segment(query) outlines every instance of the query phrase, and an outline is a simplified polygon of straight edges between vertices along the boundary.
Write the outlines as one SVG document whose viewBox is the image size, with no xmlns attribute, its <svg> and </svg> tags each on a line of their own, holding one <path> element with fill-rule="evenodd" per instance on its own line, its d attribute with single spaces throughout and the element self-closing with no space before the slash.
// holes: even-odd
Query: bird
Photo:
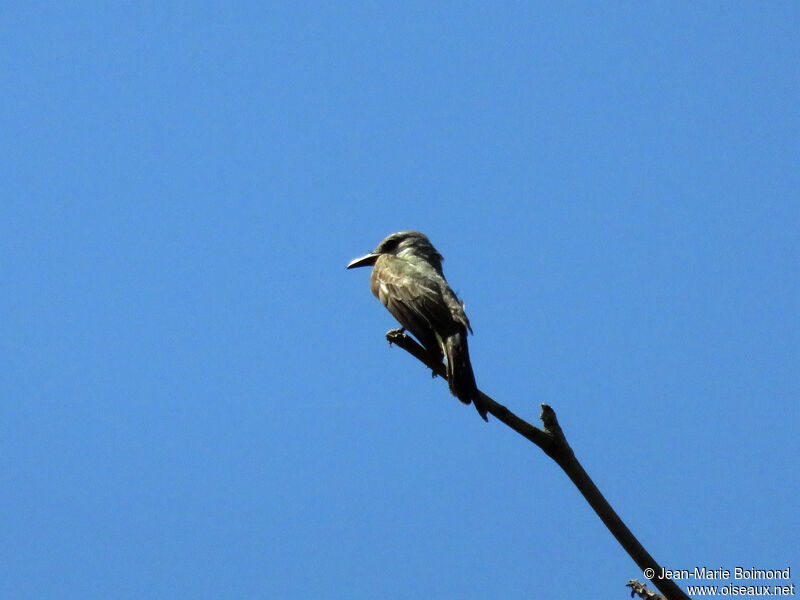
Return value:
<svg viewBox="0 0 800 600">
<path fill-rule="evenodd" d="M 446 358 L 446 373 L 450 392 L 464 404 L 473 404 L 484 421 L 488 421 L 487 410 L 477 387 L 469 355 L 467 335 L 473 331 L 464 309 L 464 304 L 450 287 L 444 276 L 442 268 L 443 257 L 423 233 L 416 231 L 400 231 L 392 234 L 382 240 L 372 252 L 349 263 L 346 269 L 373 266 L 370 281 L 370 290 L 402 326 L 401 331 L 408 330 L 434 358 Z"/>
</svg>

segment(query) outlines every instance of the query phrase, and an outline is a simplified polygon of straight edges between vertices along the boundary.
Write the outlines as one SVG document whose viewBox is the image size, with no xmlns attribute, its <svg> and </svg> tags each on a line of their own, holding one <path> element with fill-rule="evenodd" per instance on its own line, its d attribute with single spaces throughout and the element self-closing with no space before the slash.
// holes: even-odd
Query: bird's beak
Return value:
<svg viewBox="0 0 800 600">
<path fill-rule="evenodd" d="M 371 253 L 362 257 L 355 259 L 348 264 L 346 268 L 350 269 L 359 267 L 370 266 L 374 265 L 380 254 Z"/>
</svg>

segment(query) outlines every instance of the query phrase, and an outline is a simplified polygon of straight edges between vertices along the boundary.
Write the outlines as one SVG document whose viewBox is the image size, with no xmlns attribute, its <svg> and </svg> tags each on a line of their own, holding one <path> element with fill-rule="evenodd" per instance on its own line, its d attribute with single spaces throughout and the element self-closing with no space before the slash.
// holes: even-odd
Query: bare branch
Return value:
<svg viewBox="0 0 800 600">
<path fill-rule="evenodd" d="M 481 392 L 482 398 L 487 411 L 509 427 L 536 445 L 558 464 L 578 489 L 609 530 L 642 571 L 649 569 L 655 574 L 649 579 L 663 593 L 667 600 L 688 600 L 690 599 L 672 579 L 657 577 L 662 571 L 660 566 L 635 537 L 607 501 L 576 458 L 558 422 L 555 412 L 549 405 L 543 404 L 540 416 L 544 429 L 540 429 L 521 419 L 507 408 Z M 446 377 L 444 364 L 429 355 L 423 347 L 400 330 L 392 330 L 386 334 L 387 341 L 404 349 L 432 370 L 435 375 Z"/>
</svg>

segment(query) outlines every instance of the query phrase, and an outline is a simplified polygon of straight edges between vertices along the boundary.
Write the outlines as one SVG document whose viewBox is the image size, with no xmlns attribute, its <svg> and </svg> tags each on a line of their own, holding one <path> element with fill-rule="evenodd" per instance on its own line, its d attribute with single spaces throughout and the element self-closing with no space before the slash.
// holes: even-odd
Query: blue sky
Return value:
<svg viewBox="0 0 800 600">
<path fill-rule="evenodd" d="M 0 369 L 0 595 L 4 598 L 522 598 L 627 597 L 623 585 L 640 574 L 559 469 L 537 449 L 493 419 L 486 425 L 402 350 L 389 348 L 382 335 L 396 323 L 368 291 L 368 271 L 343 268 L 394 230 L 422 229 L 445 256 L 445 272 L 473 321 L 472 359 L 479 387 L 526 419 L 537 420 L 539 402 L 551 403 L 584 467 L 656 559 L 671 569 L 755 567 L 799 569 L 798 469 L 800 410 L 800 204 L 800 8 L 793 2 L 745 3 L 234 3 L 17 3 L 0 14 L 1 154 Z"/>
</svg>

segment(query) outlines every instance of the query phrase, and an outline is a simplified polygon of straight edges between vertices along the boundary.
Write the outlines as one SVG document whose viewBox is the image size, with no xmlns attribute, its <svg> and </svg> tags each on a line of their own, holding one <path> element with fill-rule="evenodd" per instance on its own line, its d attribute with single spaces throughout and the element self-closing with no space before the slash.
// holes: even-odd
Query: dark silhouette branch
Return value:
<svg viewBox="0 0 800 600">
<path fill-rule="evenodd" d="M 558 464 L 578 489 L 615 538 L 643 572 L 649 569 L 655 574 L 648 579 L 664 594 L 667 600 L 689 600 L 688 595 L 671 579 L 657 577 L 662 571 L 660 566 L 635 537 L 607 501 L 576 458 L 557 420 L 555 412 L 549 405 L 543 403 L 540 416 L 544 429 L 540 429 L 521 419 L 507 408 L 481 392 L 484 405 L 489 413 L 515 431 L 536 445 Z M 390 344 L 395 344 L 408 352 L 432 370 L 435 375 L 446 377 L 445 366 L 438 360 L 430 356 L 424 348 L 400 330 L 387 331 L 386 337 Z"/>
</svg>

